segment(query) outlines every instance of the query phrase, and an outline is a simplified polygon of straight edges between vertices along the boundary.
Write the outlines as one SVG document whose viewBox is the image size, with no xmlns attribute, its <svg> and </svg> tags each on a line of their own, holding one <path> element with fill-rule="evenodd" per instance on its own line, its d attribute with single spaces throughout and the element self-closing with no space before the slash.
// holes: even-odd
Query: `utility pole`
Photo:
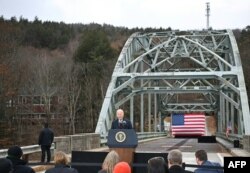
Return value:
<svg viewBox="0 0 250 173">
<path fill-rule="evenodd" d="M 206 11 L 207 23 L 207 31 L 209 28 L 209 23 L 210 9 L 210 4 L 208 1 L 206 4 L 207 9 L 206 7 Z"/>
</svg>

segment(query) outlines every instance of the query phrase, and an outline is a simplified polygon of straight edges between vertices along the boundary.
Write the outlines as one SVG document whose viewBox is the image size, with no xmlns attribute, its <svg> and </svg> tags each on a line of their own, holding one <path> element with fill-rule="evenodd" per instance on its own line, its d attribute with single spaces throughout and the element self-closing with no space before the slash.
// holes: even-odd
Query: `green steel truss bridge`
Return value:
<svg viewBox="0 0 250 173">
<path fill-rule="evenodd" d="M 239 136 L 250 135 L 250 119 L 248 99 L 245 84 L 242 66 L 239 52 L 235 38 L 231 30 L 209 31 L 177 31 L 146 33 L 136 33 L 130 36 L 123 48 L 116 63 L 106 94 L 100 113 L 95 132 L 100 134 L 105 137 L 115 116 L 116 108 L 124 108 L 125 114 L 132 122 L 139 124 L 140 132 L 148 131 L 156 131 L 157 125 L 163 117 L 172 113 L 189 113 L 202 112 L 215 115 L 217 122 L 217 132 L 223 134 L 229 123 L 232 128 L 232 135 Z"/>
</svg>

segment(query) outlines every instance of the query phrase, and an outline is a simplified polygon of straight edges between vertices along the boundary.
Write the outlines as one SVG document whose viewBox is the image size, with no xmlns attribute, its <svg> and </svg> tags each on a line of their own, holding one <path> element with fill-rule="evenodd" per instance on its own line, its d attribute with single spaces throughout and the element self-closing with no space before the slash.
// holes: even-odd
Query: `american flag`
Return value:
<svg viewBox="0 0 250 173">
<path fill-rule="evenodd" d="M 187 135 L 192 135 L 201 136 L 205 135 L 205 116 L 206 115 L 197 113 L 198 114 L 172 114 L 172 135 L 176 136 Z"/>
</svg>

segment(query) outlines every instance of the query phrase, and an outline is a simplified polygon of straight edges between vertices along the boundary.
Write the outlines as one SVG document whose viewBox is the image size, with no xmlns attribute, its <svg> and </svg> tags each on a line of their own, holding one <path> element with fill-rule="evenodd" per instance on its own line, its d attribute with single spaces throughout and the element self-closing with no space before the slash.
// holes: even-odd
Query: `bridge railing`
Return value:
<svg viewBox="0 0 250 173">
<path fill-rule="evenodd" d="M 243 140 L 243 136 L 242 135 L 234 134 L 228 134 L 228 136 L 226 136 L 226 133 L 216 133 L 216 136 L 228 141 L 232 143 L 234 143 L 234 141 L 238 140 L 240 145 L 242 146 L 243 145 L 242 140 Z"/>
</svg>

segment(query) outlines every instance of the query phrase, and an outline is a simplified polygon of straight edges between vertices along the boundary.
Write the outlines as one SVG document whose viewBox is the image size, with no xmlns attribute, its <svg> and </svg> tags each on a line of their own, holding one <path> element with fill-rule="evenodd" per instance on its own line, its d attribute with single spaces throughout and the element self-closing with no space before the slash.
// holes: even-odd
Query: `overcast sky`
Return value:
<svg viewBox="0 0 250 173">
<path fill-rule="evenodd" d="M 117 26 L 134 27 L 159 27 L 186 30 L 206 28 L 206 2 L 210 2 L 210 25 L 215 29 L 226 29 L 243 28 L 250 24 L 250 0 L 0 0 L 0 17 L 2 14 L 6 20 L 13 16 L 26 18 L 33 21 L 36 15 L 41 21 L 62 21 L 66 23 L 83 23 L 85 24 L 93 22 L 101 24 L 105 23 Z"/>
</svg>

